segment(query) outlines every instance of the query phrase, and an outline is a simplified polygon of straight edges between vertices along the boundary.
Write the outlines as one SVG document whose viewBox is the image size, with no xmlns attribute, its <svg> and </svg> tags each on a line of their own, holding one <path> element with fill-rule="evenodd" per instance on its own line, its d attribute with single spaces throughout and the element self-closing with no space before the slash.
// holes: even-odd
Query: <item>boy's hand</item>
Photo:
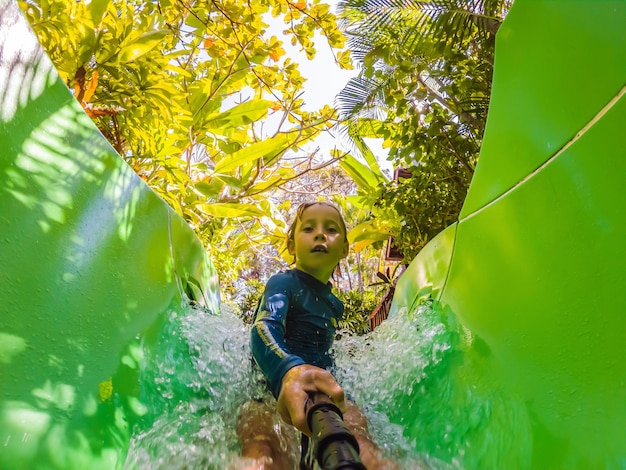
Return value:
<svg viewBox="0 0 626 470">
<path fill-rule="evenodd" d="M 343 390 L 329 371 L 307 364 L 294 367 L 287 372 L 282 379 L 280 392 L 277 405 L 278 412 L 285 421 L 310 436 L 311 434 L 306 421 L 305 407 L 309 394 L 320 393 L 328 396 L 339 408 L 343 412 L 347 411 Z"/>
</svg>

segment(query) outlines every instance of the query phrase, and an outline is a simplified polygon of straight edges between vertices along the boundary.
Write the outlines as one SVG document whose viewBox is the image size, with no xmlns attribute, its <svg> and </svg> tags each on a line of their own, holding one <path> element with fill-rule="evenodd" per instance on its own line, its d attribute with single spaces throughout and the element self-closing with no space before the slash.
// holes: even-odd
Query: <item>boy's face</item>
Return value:
<svg viewBox="0 0 626 470">
<path fill-rule="evenodd" d="M 300 219 L 296 223 L 293 239 L 288 242 L 288 252 L 296 258 L 296 268 L 313 276 L 324 283 L 328 282 L 334 269 L 341 259 L 348 255 L 348 244 L 339 213 L 332 207 L 320 204 L 314 204 L 303 211 Z"/>
</svg>

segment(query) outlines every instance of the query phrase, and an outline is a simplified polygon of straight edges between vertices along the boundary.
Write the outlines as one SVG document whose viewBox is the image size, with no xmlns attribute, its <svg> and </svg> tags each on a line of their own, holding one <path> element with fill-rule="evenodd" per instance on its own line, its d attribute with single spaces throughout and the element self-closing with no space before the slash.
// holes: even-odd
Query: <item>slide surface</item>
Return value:
<svg viewBox="0 0 626 470">
<path fill-rule="evenodd" d="M 415 305 L 418 299 L 430 296 L 438 301 L 462 337 L 457 345 L 458 363 L 447 372 L 454 379 L 460 408 L 469 404 L 461 393 L 482 388 L 487 394 L 497 389 L 514 398 L 527 430 L 508 450 L 501 448 L 492 464 L 502 468 L 525 468 L 625 468 L 626 455 L 626 363 L 623 359 L 626 341 L 626 216 L 626 150 L 621 137 L 626 119 L 626 15 L 626 2 L 516 1 L 497 36 L 494 80 L 488 121 L 477 169 L 458 222 L 434 238 L 412 263 L 399 282 L 391 314 Z M 490 468 L 478 459 L 473 468 Z"/>
<path fill-rule="evenodd" d="M 479 164 L 459 221 L 430 242 L 399 280 L 391 316 L 419 316 L 419 304 L 431 302 L 447 329 L 450 349 L 427 377 L 415 377 L 416 387 L 387 391 L 396 410 L 390 417 L 422 453 L 459 468 L 623 468 L 626 463 L 626 365 L 623 356 L 626 339 L 626 217 L 626 151 L 622 136 L 626 113 L 626 2 L 518 0 L 498 33 L 492 102 Z M 220 306 L 215 271 L 191 229 L 137 177 L 102 137 L 59 78 L 13 0 L 0 1 L 0 468 L 122 468 L 135 424 L 153 421 L 163 405 L 145 399 L 149 381 L 140 368 L 158 355 L 173 310 L 189 295 L 215 314 Z"/>
<path fill-rule="evenodd" d="M 105 140 L 64 85 L 22 15 L 15 1 L 1 0 L 0 9 L 0 289 L 0 469 L 60 468 L 109 469 L 123 464 L 133 423 L 150 415 L 143 402 L 139 363 L 148 360 L 169 308 L 179 303 L 187 290 L 195 290 L 195 299 L 217 312 L 219 302 L 215 270 L 195 234 L 176 213 L 151 191 Z"/>
</svg>

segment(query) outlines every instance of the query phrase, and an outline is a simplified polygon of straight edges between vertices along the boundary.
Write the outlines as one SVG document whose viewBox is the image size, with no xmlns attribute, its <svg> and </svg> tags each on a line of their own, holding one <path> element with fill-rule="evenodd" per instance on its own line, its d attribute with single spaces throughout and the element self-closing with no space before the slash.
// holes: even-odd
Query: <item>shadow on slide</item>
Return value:
<svg viewBox="0 0 626 470">
<path fill-rule="evenodd" d="M 411 264 L 398 283 L 390 317 L 419 315 L 419 305 L 434 305 L 453 338 L 447 358 L 431 375 L 415 379 L 416 388 L 387 391 L 396 411 L 390 415 L 419 452 L 463 468 L 623 468 L 626 463 L 626 316 L 626 217 L 626 146 L 622 143 L 626 113 L 626 2 L 518 0 L 498 33 L 493 95 L 478 167 L 459 220 L 432 240 Z M 154 421 L 162 405 L 145 400 L 146 379 L 140 366 L 154 357 L 172 309 L 191 296 L 213 314 L 219 311 L 216 272 L 190 227 L 139 179 L 103 138 L 64 85 L 12 0 L 0 0 L 0 468 L 122 468 L 135 424 Z"/>
</svg>

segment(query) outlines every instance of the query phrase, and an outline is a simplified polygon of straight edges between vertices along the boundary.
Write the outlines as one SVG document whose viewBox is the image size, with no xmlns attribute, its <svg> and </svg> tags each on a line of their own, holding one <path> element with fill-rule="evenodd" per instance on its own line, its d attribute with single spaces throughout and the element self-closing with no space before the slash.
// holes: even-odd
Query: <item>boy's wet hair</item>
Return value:
<svg viewBox="0 0 626 470">
<path fill-rule="evenodd" d="M 295 234 L 296 225 L 299 220 L 301 221 L 303 212 L 308 208 L 315 205 L 321 205 L 333 208 L 337 212 L 339 216 L 340 224 L 343 231 L 344 238 L 345 238 L 347 244 L 347 228 L 341 212 L 338 207 L 331 203 L 324 201 L 317 201 L 313 202 L 301 203 L 296 212 L 296 214 L 288 230 L 287 235 L 287 241 L 294 240 Z"/>
</svg>

